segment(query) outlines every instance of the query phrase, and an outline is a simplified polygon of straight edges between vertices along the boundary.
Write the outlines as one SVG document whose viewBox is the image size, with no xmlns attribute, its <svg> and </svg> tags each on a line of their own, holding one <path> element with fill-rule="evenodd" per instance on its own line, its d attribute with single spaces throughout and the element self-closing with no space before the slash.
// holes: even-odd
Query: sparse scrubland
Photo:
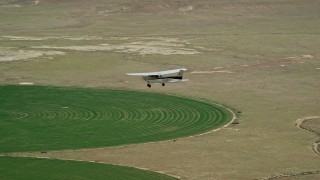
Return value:
<svg viewBox="0 0 320 180">
<path fill-rule="evenodd" d="M 177 140 L 108 148 L 56 151 L 10 154 L 18 156 L 42 156 L 54 158 L 93 161 L 144 168 L 159 171 L 185 179 L 254 179 L 278 177 L 283 179 L 285 175 L 298 174 L 297 178 L 318 178 L 320 173 L 310 173 L 304 176 L 304 172 L 320 172 L 320 156 L 314 152 L 313 143 L 317 135 L 297 128 L 295 124 L 297 119 L 313 116 L 320 116 L 320 49 L 320 1 L 316 0 L 187 0 L 143 0 L 139 1 L 125 0 L 95 0 L 91 1 L 77 0 L 61 1 L 57 0 L 23 1 L 2 0 L 0 6 L 0 84 L 4 86 L 9 84 L 30 83 L 44 86 L 81 87 L 121 89 L 173 94 L 222 104 L 240 111 L 238 119 L 239 123 L 201 136 Z M 181 84 L 169 84 L 164 87 L 153 85 L 151 89 L 147 88 L 145 82 L 138 78 L 128 77 L 124 73 L 155 71 L 183 67 L 189 70 L 184 76 L 191 81 Z"/>
</svg>

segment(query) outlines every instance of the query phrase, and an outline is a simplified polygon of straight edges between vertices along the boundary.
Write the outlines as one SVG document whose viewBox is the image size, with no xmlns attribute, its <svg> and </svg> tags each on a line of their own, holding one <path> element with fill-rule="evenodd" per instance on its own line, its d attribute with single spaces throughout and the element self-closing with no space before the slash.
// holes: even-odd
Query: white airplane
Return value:
<svg viewBox="0 0 320 180">
<path fill-rule="evenodd" d="M 136 76 L 142 76 L 143 79 L 148 82 L 147 86 L 150 88 L 151 87 L 151 83 L 162 83 L 162 86 L 165 86 L 165 83 L 174 83 L 188 81 L 188 79 L 183 79 L 183 73 L 188 69 L 182 68 L 180 69 L 168 70 L 156 72 L 138 73 L 127 73 L 127 75 Z M 170 74 L 174 74 L 177 73 L 176 75 L 168 76 L 164 76 Z"/>
</svg>

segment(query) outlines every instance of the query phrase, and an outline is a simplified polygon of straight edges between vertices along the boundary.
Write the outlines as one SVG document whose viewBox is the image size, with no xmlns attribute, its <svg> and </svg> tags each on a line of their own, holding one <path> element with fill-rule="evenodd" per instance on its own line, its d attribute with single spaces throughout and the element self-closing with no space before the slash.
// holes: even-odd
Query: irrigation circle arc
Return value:
<svg viewBox="0 0 320 180">
<path fill-rule="evenodd" d="M 10 135 L 5 133 L 1 145 L 4 148 L 0 151 L 26 151 L 60 149 L 70 149 L 114 146 L 137 143 L 165 140 L 181 137 L 185 137 L 202 133 L 221 127 L 226 124 L 232 119 L 232 115 L 230 111 L 223 107 L 215 104 L 199 101 L 192 99 L 168 95 L 133 91 L 97 89 L 79 88 L 69 88 L 34 86 L 0 86 L 0 97 L 3 103 L 3 107 L 0 113 L 0 122 L 4 131 L 11 129 L 17 135 L 13 142 L 6 141 Z"/>
</svg>

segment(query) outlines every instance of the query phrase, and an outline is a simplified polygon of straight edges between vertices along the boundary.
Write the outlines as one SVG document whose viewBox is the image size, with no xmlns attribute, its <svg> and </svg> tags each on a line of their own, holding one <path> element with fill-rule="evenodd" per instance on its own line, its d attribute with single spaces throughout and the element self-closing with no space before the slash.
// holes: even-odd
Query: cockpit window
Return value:
<svg viewBox="0 0 320 180">
<path fill-rule="evenodd" d="M 155 78 L 159 78 L 161 76 L 157 75 L 149 75 L 149 77 Z"/>
</svg>

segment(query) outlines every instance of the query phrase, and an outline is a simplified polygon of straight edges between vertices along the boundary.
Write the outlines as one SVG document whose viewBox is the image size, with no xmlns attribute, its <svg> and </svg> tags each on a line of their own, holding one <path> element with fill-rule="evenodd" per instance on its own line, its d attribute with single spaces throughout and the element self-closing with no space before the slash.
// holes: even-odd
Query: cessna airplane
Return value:
<svg viewBox="0 0 320 180">
<path fill-rule="evenodd" d="M 165 86 L 165 83 L 175 83 L 179 82 L 188 81 L 188 79 L 183 79 L 183 73 L 188 69 L 182 68 L 180 69 L 168 70 L 156 72 L 138 73 L 127 73 L 127 75 L 136 76 L 142 76 L 143 79 L 148 82 L 147 86 L 150 88 L 151 87 L 151 83 L 162 83 L 162 86 Z M 164 76 L 170 74 L 174 74 L 177 73 L 176 75 L 168 76 Z"/>
</svg>

